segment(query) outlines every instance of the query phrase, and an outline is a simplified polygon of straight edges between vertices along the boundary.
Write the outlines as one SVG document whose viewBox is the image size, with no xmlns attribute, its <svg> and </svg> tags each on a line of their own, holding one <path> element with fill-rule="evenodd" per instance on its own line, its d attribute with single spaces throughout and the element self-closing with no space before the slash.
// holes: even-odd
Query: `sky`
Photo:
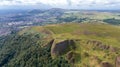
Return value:
<svg viewBox="0 0 120 67">
<path fill-rule="evenodd" d="M 33 8 L 37 9 L 44 8 L 57 8 L 72 9 L 106 9 L 104 10 L 111 9 L 115 9 L 113 10 L 119 9 L 120 5 L 120 0 L 0 0 L 0 9 L 22 9 Z"/>
</svg>

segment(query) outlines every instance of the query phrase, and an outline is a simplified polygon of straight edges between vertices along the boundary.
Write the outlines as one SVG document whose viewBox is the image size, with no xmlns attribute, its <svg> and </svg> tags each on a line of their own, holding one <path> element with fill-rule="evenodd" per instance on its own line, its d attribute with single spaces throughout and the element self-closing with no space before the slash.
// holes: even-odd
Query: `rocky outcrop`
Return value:
<svg viewBox="0 0 120 67">
<path fill-rule="evenodd" d="M 98 41 L 93 41 L 95 40 L 91 41 L 93 40 L 89 40 L 85 43 L 87 44 L 91 44 L 95 47 L 103 50 L 108 50 L 112 52 L 120 51 L 119 50 L 119 48 L 110 46 L 110 45 L 103 44 L 102 42 Z"/>
<path fill-rule="evenodd" d="M 102 42 L 96 41 L 92 40 L 94 41 L 88 40 L 86 44 L 90 44 L 94 45 L 94 46 L 104 50 L 108 50 L 110 46 L 103 44 Z"/>
<path fill-rule="evenodd" d="M 65 53 L 66 53 L 72 49 L 73 49 L 77 48 L 75 47 L 75 43 L 74 40 L 65 40 L 63 41 L 52 45 L 51 51 L 51 55 L 57 56 L 62 54 Z"/>
<path fill-rule="evenodd" d="M 66 59 L 67 59 L 69 63 L 74 63 L 75 61 L 75 55 L 74 57 L 75 53 L 71 51 L 66 54 Z"/>
<path fill-rule="evenodd" d="M 81 42 L 79 41 L 86 43 L 88 45 L 93 45 L 91 46 L 96 48 L 94 49 L 106 50 L 112 52 L 118 52 L 120 49 L 117 47 L 113 47 L 109 45 L 103 44 L 102 42 L 93 40 L 89 40 L 86 42 L 87 41 L 83 41 L 80 39 L 76 39 L 72 40 L 73 39 L 69 40 L 64 40 L 56 43 L 56 41 L 54 40 L 50 40 L 52 41 L 48 43 L 51 44 L 52 48 L 51 46 L 51 54 L 53 58 L 64 54 L 65 56 L 66 54 L 66 58 L 68 62 L 74 64 L 76 59 L 75 58 L 75 57 L 77 53 L 74 53 L 75 48 L 76 50 L 76 45 L 74 45 L 78 42 L 76 41 Z M 98 64 L 102 67 L 113 67 L 114 64 L 112 62 L 112 64 L 108 62 L 101 62 L 103 61 L 98 58 L 95 58 L 96 61 L 97 59 Z M 120 67 L 120 57 L 117 57 L 115 63 L 116 61 L 116 67 Z M 89 54 L 87 53 L 84 54 L 86 55 L 84 56 L 89 57 Z M 72 50 L 74 51 L 71 51 Z"/>
<path fill-rule="evenodd" d="M 120 67 L 120 57 L 119 55 L 116 59 L 116 67 Z"/>
</svg>

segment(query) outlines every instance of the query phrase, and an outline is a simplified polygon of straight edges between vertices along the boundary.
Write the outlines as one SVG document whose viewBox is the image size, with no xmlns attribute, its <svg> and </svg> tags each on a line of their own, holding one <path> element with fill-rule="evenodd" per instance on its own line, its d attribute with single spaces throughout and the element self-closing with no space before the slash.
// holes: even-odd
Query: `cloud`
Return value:
<svg viewBox="0 0 120 67">
<path fill-rule="evenodd" d="M 107 7 L 111 8 L 109 7 L 114 8 L 112 7 L 119 8 L 120 6 L 120 0 L 0 0 L 0 6 L 9 6 L 13 5 L 11 6 L 16 5 L 23 5 L 21 6 L 25 5 L 29 5 L 27 6 L 31 5 L 29 6 L 34 5 L 38 5 L 42 4 L 47 5 L 54 7 L 69 8 L 87 8 L 85 9 L 90 8 L 107 8 Z"/>
<path fill-rule="evenodd" d="M 67 3 L 67 1 L 65 0 L 0 0 L 0 5 L 35 5 L 39 3 L 47 4 L 52 5 L 66 5 Z"/>
</svg>

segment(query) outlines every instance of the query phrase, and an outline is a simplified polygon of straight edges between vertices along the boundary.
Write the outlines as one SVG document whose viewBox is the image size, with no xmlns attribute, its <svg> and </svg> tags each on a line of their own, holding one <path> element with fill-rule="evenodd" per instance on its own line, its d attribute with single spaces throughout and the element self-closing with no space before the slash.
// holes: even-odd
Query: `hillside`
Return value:
<svg viewBox="0 0 120 67">
<path fill-rule="evenodd" d="M 51 65 L 54 67 L 119 67 L 120 65 L 120 60 L 119 62 L 120 54 L 120 47 L 119 49 L 120 43 L 120 27 L 118 26 L 111 25 L 107 24 L 91 23 L 72 23 L 66 24 L 68 23 L 64 24 L 55 24 L 44 26 L 35 26 L 26 28 L 20 31 L 14 35 L 12 36 L 7 36 L 5 37 L 9 37 L 4 40 L 1 39 L 0 41 L 4 41 L 3 42 L 4 45 L 1 45 L 0 50 L 0 66 L 7 67 L 5 66 L 20 67 L 40 67 L 50 67 Z"/>
</svg>

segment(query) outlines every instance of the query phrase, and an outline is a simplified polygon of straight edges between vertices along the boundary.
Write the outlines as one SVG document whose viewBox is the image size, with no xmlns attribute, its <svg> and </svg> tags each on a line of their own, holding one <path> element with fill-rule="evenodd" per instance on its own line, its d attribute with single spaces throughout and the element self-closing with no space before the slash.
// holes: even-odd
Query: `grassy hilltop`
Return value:
<svg viewBox="0 0 120 67">
<path fill-rule="evenodd" d="M 36 34 L 41 34 L 44 36 L 43 39 L 45 41 L 44 45 L 42 45 L 43 47 L 47 45 L 48 42 L 51 42 L 51 48 L 50 53 L 51 51 L 51 56 L 54 60 L 55 59 L 59 57 L 64 57 L 66 61 L 67 60 L 70 65 L 77 67 L 101 67 L 105 65 L 108 65 L 110 67 L 115 67 L 116 63 L 115 65 L 116 60 L 115 62 L 116 57 L 120 55 L 119 50 L 120 52 L 120 47 L 119 49 L 120 43 L 120 28 L 119 26 L 115 26 L 106 24 L 92 23 L 71 23 L 67 24 L 57 24 L 44 26 L 40 26 L 32 27 L 24 29 L 18 33 L 20 34 L 18 35 Z"/>
</svg>

